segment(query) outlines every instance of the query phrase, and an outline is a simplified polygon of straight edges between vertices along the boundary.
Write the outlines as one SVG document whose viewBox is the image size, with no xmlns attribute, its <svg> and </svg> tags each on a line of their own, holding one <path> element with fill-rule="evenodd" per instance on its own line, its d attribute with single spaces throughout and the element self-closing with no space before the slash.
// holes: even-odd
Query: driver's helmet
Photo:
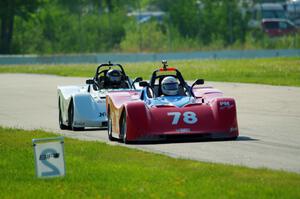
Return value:
<svg viewBox="0 0 300 199">
<path fill-rule="evenodd" d="M 165 77 L 162 81 L 161 85 L 162 93 L 165 95 L 171 96 L 173 95 L 177 95 L 178 93 L 178 83 L 176 79 L 177 78 L 175 78 L 171 76 L 167 76 L 169 77 Z"/>
<path fill-rule="evenodd" d="M 107 73 L 106 75 L 110 82 L 114 84 L 120 83 L 122 78 L 122 74 L 121 71 L 114 69 L 110 69 Z"/>
</svg>

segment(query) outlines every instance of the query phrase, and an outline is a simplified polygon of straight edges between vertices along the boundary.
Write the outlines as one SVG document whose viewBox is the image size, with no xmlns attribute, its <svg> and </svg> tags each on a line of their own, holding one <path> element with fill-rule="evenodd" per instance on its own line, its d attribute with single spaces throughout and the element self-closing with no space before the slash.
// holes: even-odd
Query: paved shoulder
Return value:
<svg viewBox="0 0 300 199">
<path fill-rule="evenodd" d="M 133 147 L 165 154 L 172 156 L 205 161 L 243 165 L 253 167 L 263 167 L 286 170 L 300 173 L 300 108 L 299 104 L 300 94 L 300 88 L 294 87 L 285 87 L 249 84 L 227 83 L 219 83 L 209 82 L 209 84 L 223 91 L 227 96 L 231 96 L 236 99 L 238 108 L 238 119 L 240 132 L 240 136 L 237 141 L 180 143 L 145 145 L 130 145 Z M 83 84 L 87 78 L 75 78 L 44 75 L 18 74 L 0 74 L 0 89 L 1 93 L 0 102 L 0 125 L 28 129 L 43 129 L 60 133 L 76 138 L 88 140 L 99 140 L 108 142 L 106 130 L 86 131 L 78 132 L 66 131 L 62 131 L 58 128 L 57 87 L 59 85 Z"/>
</svg>

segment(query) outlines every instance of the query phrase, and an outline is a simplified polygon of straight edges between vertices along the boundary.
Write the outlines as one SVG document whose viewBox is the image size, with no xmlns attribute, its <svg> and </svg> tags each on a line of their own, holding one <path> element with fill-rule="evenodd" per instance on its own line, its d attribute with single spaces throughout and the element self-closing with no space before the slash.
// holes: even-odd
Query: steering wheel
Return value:
<svg viewBox="0 0 300 199">
<path fill-rule="evenodd" d="M 105 77 L 105 73 L 106 74 L 108 70 L 104 70 L 100 72 L 99 72 L 96 77 L 97 81 L 98 80 L 100 75 L 101 75 L 103 72 Z"/>
<path fill-rule="evenodd" d="M 146 89 L 147 94 L 149 98 L 156 98 L 156 95 L 153 88 L 151 86 L 147 86 Z"/>
<path fill-rule="evenodd" d="M 103 73 L 105 74 L 107 71 L 108 70 L 104 70 L 100 72 L 94 77 L 94 82 L 93 86 L 94 90 L 102 89 L 100 88 L 100 84 L 99 80 L 100 80 L 99 76 Z M 105 77 L 105 76 L 106 75 L 102 76 Z"/>
</svg>

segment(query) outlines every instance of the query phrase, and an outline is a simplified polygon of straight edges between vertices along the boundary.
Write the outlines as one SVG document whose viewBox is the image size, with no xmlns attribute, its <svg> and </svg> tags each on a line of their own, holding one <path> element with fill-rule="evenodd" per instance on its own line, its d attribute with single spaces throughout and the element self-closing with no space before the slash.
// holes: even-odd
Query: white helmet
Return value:
<svg viewBox="0 0 300 199">
<path fill-rule="evenodd" d="M 169 95 L 170 96 L 179 94 L 178 93 L 178 83 L 176 79 L 177 78 L 175 78 L 171 76 L 167 76 L 169 77 L 165 77 L 162 82 L 161 89 L 162 89 L 162 93 L 165 95 Z"/>
</svg>

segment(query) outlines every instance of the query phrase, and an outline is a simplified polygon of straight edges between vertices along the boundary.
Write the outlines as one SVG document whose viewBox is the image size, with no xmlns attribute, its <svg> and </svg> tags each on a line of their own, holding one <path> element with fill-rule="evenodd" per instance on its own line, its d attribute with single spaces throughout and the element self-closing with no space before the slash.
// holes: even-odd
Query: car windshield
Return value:
<svg viewBox="0 0 300 199">
<path fill-rule="evenodd" d="M 279 22 L 265 22 L 264 24 L 266 29 L 278 29 L 279 28 L 278 23 Z"/>
<path fill-rule="evenodd" d="M 283 10 L 264 10 L 262 13 L 262 17 L 265 18 L 286 18 L 285 14 Z"/>
</svg>

